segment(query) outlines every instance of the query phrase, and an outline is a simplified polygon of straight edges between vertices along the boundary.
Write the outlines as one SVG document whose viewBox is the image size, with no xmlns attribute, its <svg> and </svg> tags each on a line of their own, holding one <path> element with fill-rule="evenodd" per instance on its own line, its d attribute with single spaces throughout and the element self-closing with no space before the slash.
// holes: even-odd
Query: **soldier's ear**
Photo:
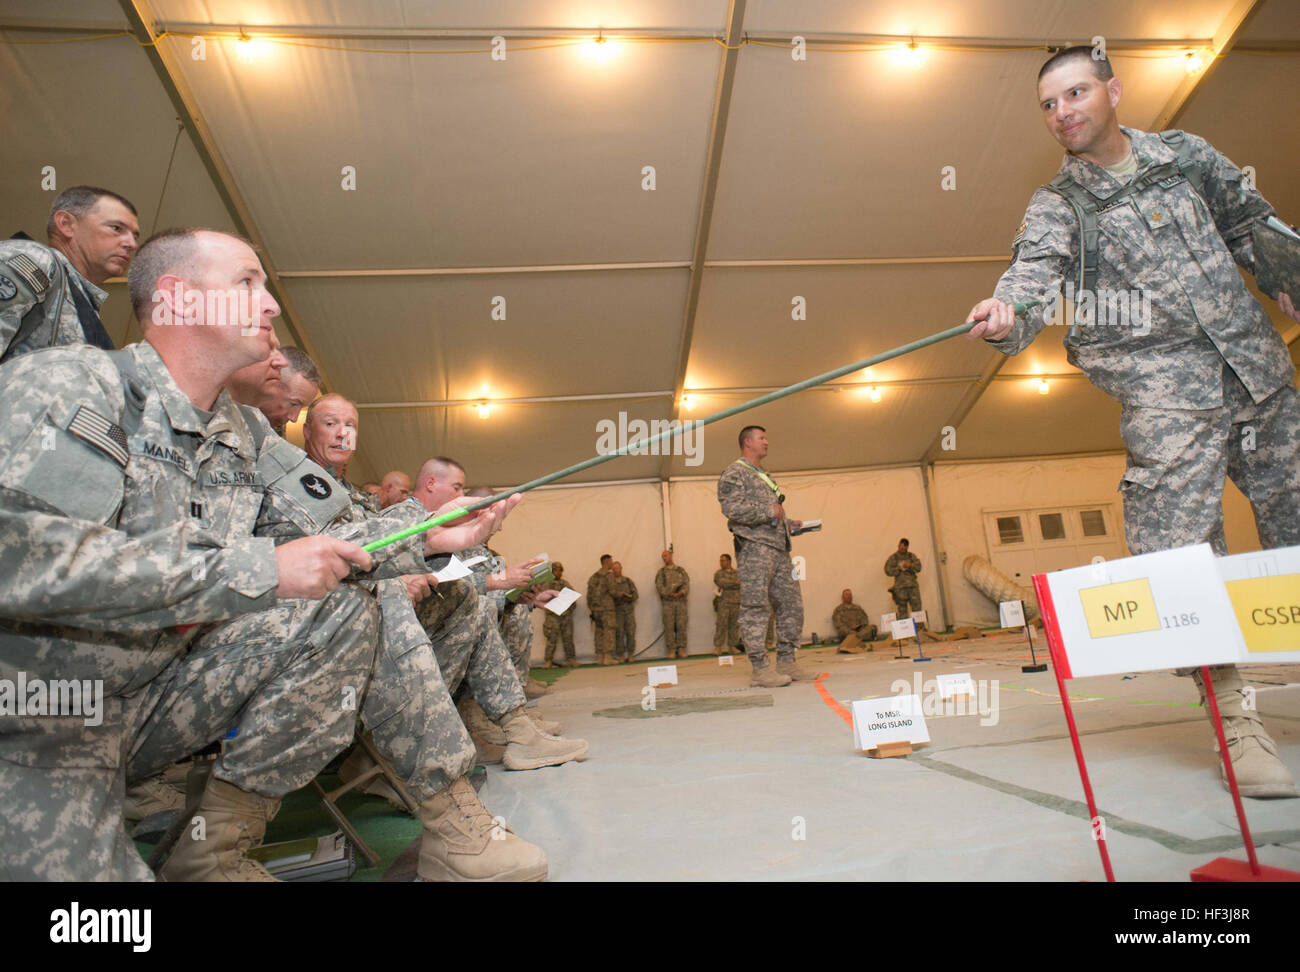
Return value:
<svg viewBox="0 0 1300 972">
<path fill-rule="evenodd" d="M 1121 81 L 1118 77 L 1113 77 L 1106 82 L 1110 106 L 1113 109 L 1117 108 L 1122 96 L 1123 86 Z"/>
</svg>

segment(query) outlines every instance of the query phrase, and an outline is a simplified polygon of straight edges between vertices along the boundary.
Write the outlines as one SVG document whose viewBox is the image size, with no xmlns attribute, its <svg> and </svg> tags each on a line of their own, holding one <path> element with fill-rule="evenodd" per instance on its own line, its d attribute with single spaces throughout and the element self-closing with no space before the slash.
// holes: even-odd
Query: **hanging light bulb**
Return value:
<svg viewBox="0 0 1300 972">
<path fill-rule="evenodd" d="M 476 407 L 478 416 L 481 419 L 485 419 L 489 417 L 491 410 L 491 406 L 486 400 L 478 403 Z"/>
<path fill-rule="evenodd" d="M 1050 387 L 1047 378 L 1042 378 L 1038 380 L 1037 390 L 1040 395 L 1045 395 L 1049 394 Z"/>
<path fill-rule="evenodd" d="M 693 396 L 687 394 L 682 396 L 681 403 L 682 407 L 686 410 L 693 410 L 695 406 L 695 402 Z"/>
<path fill-rule="evenodd" d="M 881 401 L 881 393 L 878 387 L 874 386 L 870 389 L 869 395 L 870 399 L 873 403 L 877 403 Z"/>
</svg>

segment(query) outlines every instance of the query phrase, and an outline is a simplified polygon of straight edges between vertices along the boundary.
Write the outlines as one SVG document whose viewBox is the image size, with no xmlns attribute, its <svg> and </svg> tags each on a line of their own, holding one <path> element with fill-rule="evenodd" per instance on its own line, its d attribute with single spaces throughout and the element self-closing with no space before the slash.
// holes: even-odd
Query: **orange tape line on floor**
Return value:
<svg viewBox="0 0 1300 972">
<path fill-rule="evenodd" d="M 815 681 L 814 684 L 817 690 L 828 707 L 837 714 L 848 724 L 852 727 L 852 717 L 851 713 L 838 703 L 824 687 L 822 681 L 830 673 L 821 673 Z"/>
</svg>

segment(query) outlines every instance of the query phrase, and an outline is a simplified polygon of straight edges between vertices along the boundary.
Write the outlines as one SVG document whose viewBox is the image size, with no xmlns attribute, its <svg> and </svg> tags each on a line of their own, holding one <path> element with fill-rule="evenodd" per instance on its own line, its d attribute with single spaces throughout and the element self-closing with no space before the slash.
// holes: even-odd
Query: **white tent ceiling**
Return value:
<svg viewBox="0 0 1300 972">
<path fill-rule="evenodd" d="M 1300 220 L 1299 133 L 1286 119 L 1300 83 L 1300 6 L 1288 0 L 1108 0 L 950 0 L 917 6 L 901 2 L 584 2 L 192 0 L 28 2 L 0 0 L 0 172 L 6 228 L 40 235 L 51 195 L 40 191 L 43 166 L 55 166 L 60 187 L 87 182 L 115 187 L 138 203 L 145 231 L 176 224 L 245 227 L 260 242 L 287 305 L 281 337 L 314 353 L 330 386 L 362 407 L 361 449 L 349 475 L 365 479 L 442 452 L 462 458 L 474 479 L 500 485 L 529 479 L 594 454 L 598 420 L 671 417 L 677 388 L 693 391 L 695 417 L 957 324 L 1000 274 L 1029 194 L 1056 171 L 1061 150 L 1040 126 L 1032 87 L 1045 45 L 1105 39 L 1126 89 L 1120 120 L 1143 129 L 1169 117 L 1255 170 L 1260 188 L 1287 219 Z M 949 423 L 957 426 L 956 458 L 1090 453 L 1119 448 L 1116 406 L 1066 365 L 1058 336 L 1049 332 L 984 386 L 1000 356 L 961 338 L 848 377 L 849 388 L 812 390 L 709 428 L 702 463 L 631 456 L 584 473 L 586 481 L 716 474 L 734 455 L 734 432 L 748 420 L 772 429 L 776 470 L 842 468 L 921 461 Z M 1228 44 L 1226 54 L 1201 81 L 1185 72 L 1184 51 Z M 916 65 L 863 46 L 914 37 L 924 53 Z M 106 311 L 114 336 L 133 339 L 120 286 Z M 159 66 L 133 36 L 84 39 L 141 26 L 158 35 Z M 273 35 L 246 63 L 234 54 L 239 31 Z M 484 421 L 469 403 L 481 399 L 562 399 L 498 404 Z M 611 36 L 601 64 L 585 39 L 603 28 Z M 791 59 L 790 37 L 807 37 L 807 61 Z M 202 144 L 178 126 L 177 97 Z M 504 62 L 488 54 L 496 34 L 507 37 Z M 942 167 L 955 166 L 957 190 L 941 189 Z M 792 298 L 806 299 L 807 320 L 791 320 Z M 1054 375 L 1046 398 L 1026 379 Z M 342 189 L 343 166 L 355 166 L 356 190 Z M 492 320 L 493 298 L 505 297 L 507 320 Z M 746 41 L 729 54 L 719 42 L 729 32 Z M 656 189 L 642 189 L 643 166 L 654 166 Z M 878 384 L 881 402 L 866 396 L 861 381 Z"/>
</svg>

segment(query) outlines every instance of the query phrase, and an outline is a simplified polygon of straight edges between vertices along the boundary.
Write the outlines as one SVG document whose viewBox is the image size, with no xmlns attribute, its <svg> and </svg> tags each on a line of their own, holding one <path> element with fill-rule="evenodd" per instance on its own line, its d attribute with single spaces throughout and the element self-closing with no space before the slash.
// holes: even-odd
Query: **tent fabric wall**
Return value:
<svg viewBox="0 0 1300 972">
<path fill-rule="evenodd" d="M 982 511 L 1020 506 L 1031 507 L 1055 504 L 1067 506 L 1096 502 L 1113 503 L 1117 515 L 1123 512 L 1117 489 L 1125 468 L 1124 454 L 1024 461 L 936 463 L 934 501 L 943 551 L 946 555 L 945 572 L 951 616 L 956 621 L 997 622 L 997 607 L 964 580 L 961 563 L 971 554 L 988 555 Z M 1260 549 L 1251 508 L 1245 497 L 1229 482 L 1224 494 L 1225 530 L 1230 554 Z"/>
<path fill-rule="evenodd" d="M 1117 490 L 1125 459 L 1120 455 L 991 462 L 937 463 L 933 499 L 941 540 L 937 550 L 927 513 L 920 467 L 860 471 L 776 474 L 792 517 L 825 520 L 824 531 L 795 539 L 793 555 L 804 558 L 804 637 L 831 633 L 830 615 L 846 586 L 873 619 L 894 608 L 882 565 L 904 535 L 925 565 L 920 578 L 923 602 L 935 626 L 942 622 L 938 572 L 942 569 L 948 590 L 948 621 L 996 623 L 996 608 L 962 578 L 961 562 L 972 553 L 987 556 L 982 513 L 990 509 L 1113 502 L 1117 518 L 1121 510 Z M 664 548 L 662 491 L 656 482 L 541 489 L 529 494 L 490 544 L 513 564 L 543 552 L 565 564 L 566 579 L 584 594 L 575 621 L 575 641 L 580 657 L 588 661 L 595 654 L 585 599 L 586 582 L 602 553 L 611 552 L 638 586 L 637 645 L 645 658 L 663 657 L 662 622 L 653 580 Z M 733 553 L 732 541 L 716 500 L 716 480 L 692 479 L 669 482 L 670 525 L 676 560 L 691 576 L 689 646 L 693 653 L 711 651 L 714 621 L 711 580 L 721 553 Z M 1230 553 L 1260 549 L 1249 502 L 1230 482 L 1224 494 L 1225 524 Z M 534 660 L 543 658 L 542 611 L 534 611 Z"/>
</svg>

